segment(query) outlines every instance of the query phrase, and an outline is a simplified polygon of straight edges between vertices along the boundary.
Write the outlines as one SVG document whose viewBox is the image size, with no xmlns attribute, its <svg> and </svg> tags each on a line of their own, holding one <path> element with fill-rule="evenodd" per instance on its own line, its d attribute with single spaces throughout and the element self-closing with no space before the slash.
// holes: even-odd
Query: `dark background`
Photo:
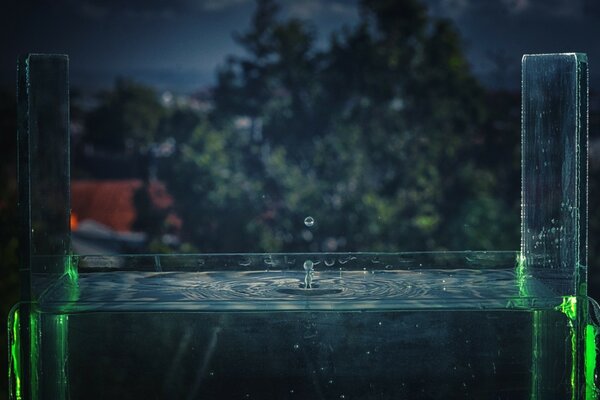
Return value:
<svg viewBox="0 0 600 400">
<path fill-rule="evenodd" d="M 25 1 L 4 3 L 0 9 L 0 33 L 5 40 L 0 65 L 0 317 L 3 321 L 17 297 L 15 78 L 16 55 L 34 52 L 70 55 L 73 180 L 140 180 L 132 201 L 137 214 L 128 231 L 144 232 L 144 240 L 134 245 L 124 239 L 107 250 L 150 252 L 296 251 L 517 250 L 519 246 L 519 194 L 520 59 L 523 53 L 587 52 L 590 64 L 590 293 L 598 298 L 598 279 L 600 219 L 597 199 L 600 179 L 599 104 L 600 68 L 594 68 L 600 57 L 600 6 L 592 0 L 509 0 L 347 1 L 301 0 L 275 3 L 244 0 L 192 0 L 132 2 L 92 0 Z M 160 206 L 151 193 L 153 182 L 161 181 L 172 200 Z M 316 227 L 308 229 L 301 223 L 308 214 L 316 218 Z M 6 376 L 6 363 L 0 363 L 0 375 Z M 0 399 L 7 384 L 0 379 Z"/>
</svg>

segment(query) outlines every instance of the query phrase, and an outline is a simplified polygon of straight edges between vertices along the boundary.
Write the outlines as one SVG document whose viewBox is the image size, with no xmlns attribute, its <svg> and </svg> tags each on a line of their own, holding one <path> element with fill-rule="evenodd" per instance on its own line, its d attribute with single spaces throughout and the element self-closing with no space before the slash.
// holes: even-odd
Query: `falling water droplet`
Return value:
<svg viewBox="0 0 600 400">
<path fill-rule="evenodd" d="M 314 225 L 315 221 L 313 217 L 311 216 L 307 216 L 304 220 L 304 224 L 308 227 L 312 227 Z"/>
</svg>

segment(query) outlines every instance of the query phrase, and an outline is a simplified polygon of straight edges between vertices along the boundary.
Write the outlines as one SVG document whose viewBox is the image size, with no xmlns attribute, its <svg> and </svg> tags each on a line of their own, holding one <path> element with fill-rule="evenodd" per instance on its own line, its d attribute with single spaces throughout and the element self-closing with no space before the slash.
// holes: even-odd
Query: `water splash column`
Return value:
<svg viewBox="0 0 600 400">
<path fill-rule="evenodd" d="M 527 275 L 526 295 L 537 296 L 535 287 L 541 286 L 553 296 L 563 297 L 563 308 L 571 324 L 573 364 L 571 374 L 572 398 L 585 398 L 585 380 L 583 376 L 584 356 L 583 340 L 587 313 L 587 186 L 588 76 L 587 58 L 584 53 L 525 55 L 522 61 L 522 198 L 521 267 Z M 532 398 L 545 398 L 545 393 L 560 377 L 550 376 L 545 366 L 552 362 L 553 347 L 552 329 L 548 329 L 553 312 L 535 311 L 533 315 L 532 360 Z"/>
</svg>

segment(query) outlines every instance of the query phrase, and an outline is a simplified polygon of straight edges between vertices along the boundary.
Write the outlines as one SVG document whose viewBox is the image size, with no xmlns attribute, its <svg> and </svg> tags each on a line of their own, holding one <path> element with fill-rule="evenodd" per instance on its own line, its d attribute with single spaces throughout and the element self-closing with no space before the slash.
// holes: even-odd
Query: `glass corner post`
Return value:
<svg viewBox="0 0 600 400">
<path fill-rule="evenodd" d="M 557 54 L 524 55 L 522 61 L 522 222 L 520 262 L 531 280 L 541 283 L 553 296 L 562 297 L 562 304 L 556 308 L 568 316 L 571 339 L 572 364 L 570 373 L 571 399 L 596 398 L 593 382 L 586 384 L 585 367 L 586 350 L 585 343 L 587 320 L 587 149 L 588 113 L 588 67 L 586 54 L 567 53 Z M 553 343 L 551 324 L 557 324 L 550 311 L 533 311 L 532 362 L 532 399 L 544 399 L 561 377 L 551 375 L 544 366 L 552 363 Z"/>
<path fill-rule="evenodd" d="M 17 117 L 19 208 L 21 301 L 13 310 L 9 319 L 10 351 L 10 394 L 12 399 L 64 398 L 66 394 L 67 322 L 65 315 L 48 316 L 40 311 L 44 292 L 64 279 L 76 279 L 70 255 L 71 250 L 70 231 L 70 163 L 68 57 L 64 55 L 32 54 L 18 58 L 17 89 L 18 113 Z M 43 375 L 38 367 L 44 363 Z M 53 394 L 44 396 L 46 389 Z"/>
</svg>

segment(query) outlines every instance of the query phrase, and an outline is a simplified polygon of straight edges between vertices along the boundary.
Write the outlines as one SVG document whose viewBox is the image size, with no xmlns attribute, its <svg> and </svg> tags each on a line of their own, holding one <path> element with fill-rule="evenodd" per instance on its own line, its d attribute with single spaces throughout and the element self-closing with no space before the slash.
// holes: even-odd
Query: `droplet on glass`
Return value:
<svg viewBox="0 0 600 400">
<path fill-rule="evenodd" d="M 304 224 L 308 227 L 312 227 L 314 225 L 315 221 L 313 217 L 311 216 L 307 216 L 304 220 Z"/>
</svg>

